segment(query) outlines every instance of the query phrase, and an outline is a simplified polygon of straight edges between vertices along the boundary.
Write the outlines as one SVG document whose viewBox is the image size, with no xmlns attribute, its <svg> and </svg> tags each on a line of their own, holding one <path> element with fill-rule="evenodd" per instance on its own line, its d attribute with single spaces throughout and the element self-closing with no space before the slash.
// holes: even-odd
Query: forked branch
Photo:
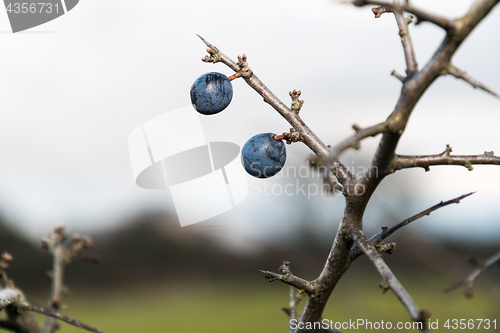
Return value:
<svg viewBox="0 0 500 333">
<path fill-rule="evenodd" d="M 361 252 L 365 253 L 378 269 L 387 284 L 405 306 L 413 320 L 424 323 L 422 330 L 426 333 L 425 323 L 428 313 L 418 309 L 411 298 L 380 257 L 375 247 L 362 232 L 364 212 L 371 197 L 383 179 L 396 170 L 408 167 L 448 164 L 468 165 L 478 163 L 495 165 L 498 158 L 491 155 L 471 158 L 457 157 L 445 154 L 416 157 L 396 156 L 396 149 L 413 111 L 419 100 L 435 80 L 446 72 L 453 56 L 463 41 L 500 0 L 477 0 L 466 15 L 456 20 L 450 20 L 409 6 L 369 0 L 355 0 L 355 4 L 360 6 L 369 4 L 388 7 L 394 12 L 400 29 L 407 66 L 407 77 L 399 76 L 403 84 L 397 103 L 385 122 L 368 129 L 362 130 L 346 140 L 330 151 L 305 124 L 296 112 L 289 108 L 274 95 L 255 75 L 246 62 L 246 57 L 240 57 L 237 64 L 228 58 L 212 45 L 205 41 L 210 55 L 203 60 L 210 62 L 222 62 L 235 71 L 255 90 L 301 134 L 305 144 L 318 155 L 316 166 L 325 166 L 331 161 L 326 170 L 336 170 L 335 175 L 343 186 L 346 203 L 343 216 L 324 267 L 318 278 L 311 282 L 296 277 L 284 270 L 279 273 L 263 272 L 270 279 L 277 279 L 311 293 L 300 319 L 300 323 L 317 323 L 321 321 L 323 312 L 330 296 L 340 279 L 349 268 L 351 262 L 350 249 L 356 244 Z M 429 62 L 419 72 L 408 31 L 408 21 L 403 15 L 404 11 L 413 14 L 421 21 L 429 21 L 445 29 L 448 33 Z M 356 147 L 363 138 L 382 133 L 378 147 L 368 171 L 359 179 L 353 176 L 338 159 L 338 155 L 347 148 Z M 298 327 L 294 333 L 306 333 L 308 329 Z"/>
<path fill-rule="evenodd" d="M 350 228 L 350 234 L 351 236 L 362 251 L 374 265 L 382 277 L 385 288 L 389 288 L 395 295 L 406 309 L 410 315 L 413 321 L 421 323 L 421 328 L 419 329 L 423 332 L 430 332 L 427 326 L 427 320 L 430 316 L 429 312 L 425 309 L 421 310 L 417 307 L 412 298 L 398 280 L 379 254 L 376 248 L 364 234 L 363 232 L 354 228 Z"/>
<path fill-rule="evenodd" d="M 259 270 L 259 272 L 263 274 L 269 282 L 273 282 L 274 280 L 278 280 L 305 292 L 311 295 L 315 293 L 315 288 L 313 284 L 308 281 L 293 275 L 290 269 L 290 262 L 286 261 L 283 261 L 281 266 L 280 266 L 279 270 L 281 274 L 276 273 L 268 271 Z"/>
<path fill-rule="evenodd" d="M 0 310 L 4 309 L 7 315 L 6 320 L 0 321 L 0 326 L 15 332 L 28 333 L 53 333 L 58 327 L 56 319 L 63 321 L 71 325 L 96 333 L 104 333 L 98 329 L 63 315 L 57 311 L 61 303 L 61 298 L 64 284 L 63 277 L 64 268 L 84 249 L 92 246 L 92 240 L 86 236 L 74 235 L 72 239 L 73 243 L 72 247 L 67 247 L 63 244 L 66 239 L 66 233 L 62 227 L 56 227 L 50 235 L 42 240 L 42 247 L 52 253 L 54 258 L 53 270 L 51 274 L 52 280 L 52 285 L 51 296 L 48 303 L 50 308 L 40 306 L 27 300 L 21 291 L 15 287 L 14 283 L 9 279 L 5 270 L 13 259 L 11 255 L 6 252 L 1 255 L 0 260 Z M 47 316 L 47 320 L 43 329 L 38 325 L 31 312 L 37 312 Z"/>
<path fill-rule="evenodd" d="M 453 31 L 459 27 L 458 23 L 454 20 L 449 19 L 435 14 L 430 13 L 424 10 L 420 9 L 408 4 L 403 5 L 399 5 L 391 2 L 380 1 L 374 0 L 354 0 L 353 4 L 357 6 L 372 5 L 377 6 L 386 7 L 394 11 L 394 10 L 402 12 L 402 11 L 410 13 L 416 16 L 418 20 L 417 24 L 426 21 L 434 24 L 442 28 L 447 31 Z"/>
<path fill-rule="evenodd" d="M 414 215 L 407 219 L 390 228 L 383 227 L 381 232 L 375 235 L 370 238 L 370 243 L 375 244 L 389 237 L 395 232 L 405 226 L 425 216 L 429 215 L 434 211 L 452 204 L 458 204 L 461 200 L 470 196 L 476 192 L 470 192 L 472 193 L 465 194 L 450 200 L 443 202 L 443 201 L 419 213 Z M 352 262 L 353 261 L 363 254 L 363 252 L 359 246 L 354 246 L 350 252 L 350 256 L 349 260 Z"/>
<path fill-rule="evenodd" d="M 352 136 L 347 138 L 331 149 L 330 157 L 327 164 L 333 163 L 333 161 L 338 160 L 341 154 L 345 151 L 350 148 L 357 150 L 360 148 L 360 142 L 364 139 L 369 137 L 373 137 L 379 134 L 390 131 L 390 123 L 386 122 L 381 123 L 366 128 L 362 128 L 357 125 L 352 125 L 355 132 Z"/>
<path fill-rule="evenodd" d="M 473 263 L 476 267 L 470 274 L 461 281 L 448 288 L 445 292 L 450 292 L 464 285 L 467 285 L 464 293 L 467 298 L 472 298 L 474 294 L 474 284 L 477 278 L 488 269 L 496 264 L 500 263 L 500 252 L 498 252 L 489 258 L 482 262 L 473 261 Z"/>
<path fill-rule="evenodd" d="M 42 247 L 48 251 L 53 255 L 53 268 L 51 276 L 52 280 L 52 285 L 49 303 L 50 311 L 55 313 L 59 310 L 62 299 L 62 294 L 64 287 L 64 271 L 66 266 L 70 264 L 76 256 L 80 254 L 84 249 L 92 246 L 92 240 L 87 236 L 74 235 L 72 238 L 72 247 L 66 247 L 64 243 L 68 237 L 62 225 L 54 228 L 54 232 L 42 240 Z M 56 330 L 57 326 L 56 320 L 58 317 L 52 315 L 48 315 L 44 328 L 44 333 L 52 333 Z M 36 311 L 36 307 L 32 310 Z"/>
</svg>

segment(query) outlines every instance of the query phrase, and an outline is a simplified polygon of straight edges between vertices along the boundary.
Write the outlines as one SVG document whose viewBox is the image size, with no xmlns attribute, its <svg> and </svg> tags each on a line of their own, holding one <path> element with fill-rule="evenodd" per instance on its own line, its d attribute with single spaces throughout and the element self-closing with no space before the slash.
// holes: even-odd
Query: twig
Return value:
<svg viewBox="0 0 500 333">
<path fill-rule="evenodd" d="M 78 321 L 74 319 L 70 318 L 52 310 L 38 305 L 30 302 L 26 302 L 27 305 L 25 309 L 31 311 L 37 312 L 49 317 L 53 318 L 58 319 L 76 327 L 92 332 L 99 333 L 105 333 L 98 329 Z"/>
<path fill-rule="evenodd" d="M 417 8 L 412 6 L 408 4 L 404 5 L 400 5 L 388 2 L 373 0 L 354 0 L 353 3 L 357 6 L 372 5 L 390 8 L 390 9 L 398 11 L 404 11 L 412 14 L 416 16 L 418 20 L 417 24 L 425 21 L 430 22 L 450 32 L 458 29 L 459 25 L 455 20 L 451 20 L 444 17 L 439 16 Z"/>
<path fill-rule="evenodd" d="M 50 311 L 56 313 L 60 306 L 62 299 L 62 294 L 64 287 L 64 268 L 71 263 L 75 257 L 81 253 L 84 249 L 92 246 L 92 241 L 90 237 L 86 236 L 81 236 L 77 234 L 73 235 L 72 239 L 73 245 L 67 248 L 64 243 L 67 238 L 66 232 L 62 226 L 59 226 L 54 229 L 52 234 L 42 240 L 42 247 L 52 253 L 53 257 L 53 264 L 51 292 L 49 302 Z M 44 333 L 53 333 L 57 327 L 57 321 L 53 318 L 60 318 L 49 314 L 44 326 Z M 62 318 L 68 318 L 58 314 Z"/>
<path fill-rule="evenodd" d="M 386 6 L 381 6 L 373 8 L 372 7 L 372 11 L 375 15 L 375 18 L 380 18 L 382 14 L 389 12 L 393 12 L 392 8 L 390 8 Z"/>
<path fill-rule="evenodd" d="M 447 70 L 447 74 L 449 74 L 457 78 L 457 79 L 461 79 L 473 86 L 474 88 L 478 88 L 483 90 L 489 93 L 498 98 L 500 98 L 500 95 L 480 82 L 473 78 L 464 71 L 456 67 L 457 66 L 450 65 L 448 69 Z"/>
<path fill-rule="evenodd" d="M 401 42 L 403 47 L 406 63 L 406 72 L 409 77 L 414 73 L 418 72 L 418 66 L 412 41 L 409 31 L 408 26 L 408 22 L 405 18 L 403 12 L 398 9 L 395 9 L 394 12 L 399 29 L 399 34 L 401 37 Z"/>
<path fill-rule="evenodd" d="M 260 273 L 264 274 L 266 278 L 269 282 L 273 282 L 274 280 L 278 280 L 290 285 L 296 288 L 305 292 L 310 295 L 314 294 L 316 290 L 315 289 L 314 285 L 310 282 L 301 278 L 294 276 L 290 270 L 290 262 L 286 261 L 283 261 L 281 267 L 280 265 L 279 271 L 284 274 L 273 273 L 275 272 L 265 271 L 259 270 Z"/>
<path fill-rule="evenodd" d="M 353 125 L 353 129 L 355 130 L 355 134 L 347 138 L 333 148 L 331 150 L 330 156 L 328 161 L 326 165 L 329 165 L 339 158 L 340 154 L 346 150 L 352 148 L 358 150 L 360 147 L 360 142 L 364 139 L 369 137 L 373 137 L 379 134 L 386 132 L 390 130 L 390 124 L 387 122 L 382 122 L 382 123 L 371 126 L 363 129 L 356 125 Z"/>
<path fill-rule="evenodd" d="M 376 267 L 382 277 L 384 282 L 392 291 L 409 313 L 413 321 L 422 323 L 421 332 L 430 332 L 427 326 L 427 320 L 431 315 L 425 310 L 421 310 L 417 307 L 412 298 L 404 288 L 380 256 L 377 250 L 367 237 L 365 236 L 363 232 L 358 229 L 350 228 L 350 234 L 360 248 L 362 252 L 366 254 L 369 259 Z"/>
<path fill-rule="evenodd" d="M 296 131 L 300 133 L 304 143 L 317 155 L 321 157 L 327 157 L 330 152 L 328 148 L 305 123 L 300 117 L 298 113 L 289 108 L 277 97 L 266 86 L 255 74 L 248 66 L 245 55 L 239 57 L 238 63 L 233 61 L 221 52 L 213 45 L 198 35 L 203 42 L 208 46 L 207 52 L 211 55 L 201 59 L 206 62 L 222 62 L 236 72 L 242 72 L 242 77 L 250 87 L 254 89 L 257 93 L 263 97 L 264 101 L 271 105 L 277 112 L 285 118 Z M 354 178 L 354 177 L 346 167 L 338 161 L 333 166 L 333 172 L 341 184 L 346 183 Z"/>
<path fill-rule="evenodd" d="M 283 311 L 288 315 L 290 322 L 289 329 L 289 333 L 293 333 L 295 329 L 294 328 L 292 324 L 292 320 L 297 320 L 297 306 L 306 295 L 306 293 L 300 290 L 295 294 L 295 289 L 292 285 L 289 288 L 289 308 L 282 308 L 282 312 Z"/>
<path fill-rule="evenodd" d="M 383 231 L 375 235 L 370 238 L 370 243 L 375 244 L 389 237 L 395 232 L 401 228 L 425 216 L 429 215 L 434 211 L 452 204 L 458 204 L 461 200 L 470 196 L 476 192 L 470 192 L 472 193 L 465 194 L 450 200 L 443 202 L 443 201 L 405 220 L 390 228 L 383 228 Z M 363 253 L 359 246 L 356 246 L 351 249 L 349 259 L 351 262 L 358 258 Z"/>
<path fill-rule="evenodd" d="M 50 244 L 49 249 L 53 255 L 53 262 L 52 281 L 51 292 L 49 301 L 49 305 L 52 311 L 56 311 L 59 309 L 61 301 L 63 287 L 64 271 L 65 262 L 64 261 L 64 251 L 65 251 L 63 243 L 66 239 L 66 235 L 62 227 L 55 227 L 53 233 L 50 237 Z M 45 323 L 44 330 L 45 333 L 53 333 L 57 327 L 57 323 L 54 316 L 48 316 Z"/>
<path fill-rule="evenodd" d="M 105 333 L 98 329 L 63 315 L 57 312 L 30 302 L 25 299 L 20 291 L 8 288 L 6 289 L 0 290 L 0 309 L 11 307 L 15 308 L 17 313 L 26 313 L 26 311 L 32 311 L 40 313 L 53 318 L 58 319 L 79 328 L 82 328 L 91 332 L 100 333 Z M 27 333 L 34 333 L 39 332 L 31 327 L 27 329 Z M 17 327 L 16 324 L 9 321 L 11 327 Z"/>
<path fill-rule="evenodd" d="M 426 172 L 430 170 L 430 166 L 445 165 L 456 165 L 465 167 L 470 171 L 474 170 L 472 165 L 500 165 L 500 157 L 494 155 L 494 152 L 486 152 L 482 155 L 451 155 L 452 149 L 448 144 L 446 149 L 443 153 L 434 155 L 409 156 L 405 155 L 397 155 L 392 165 L 392 172 L 402 169 L 418 167 L 424 168 Z"/>
<path fill-rule="evenodd" d="M 405 82 L 406 78 L 406 77 L 399 73 L 395 70 L 394 69 L 391 73 L 391 75 L 395 77 L 400 81 L 403 83 Z"/>
<path fill-rule="evenodd" d="M 445 290 L 446 293 L 454 290 L 464 285 L 467 285 L 464 293 L 467 298 L 472 298 L 474 295 L 474 284 L 476 279 L 489 268 L 498 263 L 500 263 L 500 251 L 495 254 L 487 259 L 482 263 L 478 263 L 476 268 L 465 278 L 461 281 L 457 283 Z"/>
</svg>

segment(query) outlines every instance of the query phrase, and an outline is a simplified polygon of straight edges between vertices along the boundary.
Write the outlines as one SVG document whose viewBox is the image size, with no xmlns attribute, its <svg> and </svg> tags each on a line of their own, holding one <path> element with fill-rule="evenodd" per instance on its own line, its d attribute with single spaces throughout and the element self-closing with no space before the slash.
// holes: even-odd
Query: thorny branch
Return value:
<svg viewBox="0 0 500 333">
<path fill-rule="evenodd" d="M 420 167 L 425 169 L 425 171 L 430 171 L 430 166 L 443 165 L 457 165 L 466 167 L 469 171 L 473 171 L 473 165 L 477 164 L 484 165 L 500 165 L 500 157 L 494 155 L 493 151 L 489 152 L 485 152 L 481 155 L 451 155 L 452 149 L 448 144 L 446 150 L 439 154 L 433 155 L 413 156 L 397 155 L 394 161 L 392 171 L 409 168 Z"/>
<path fill-rule="evenodd" d="M 80 254 L 82 250 L 92 246 L 92 240 L 86 236 L 75 235 L 72 237 L 73 245 L 71 248 L 66 248 L 64 242 L 68 239 L 63 227 L 59 226 L 59 227 L 54 228 L 54 232 L 42 240 L 42 247 L 51 253 L 54 259 L 53 261 L 52 284 L 51 293 L 49 301 L 49 306 L 52 311 L 56 312 L 60 308 L 64 286 L 64 270 L 67 265 L 71 263 L 76 256 Z M 54 316 L 48 316 L 44 328 L 44 332 L 49 333 L 53 333 L 57 327 L 57 323 Z"/>
<path fill-rule="evenodd" d="M 67 248 L 64 244 L 67 237 L 63 227 L 56 227 L 53 233 L 42 240 L 42 247 L 52 253 L 54 260 L 52 275 L 52 286 L 50 298 L 48 303 L 50 308 L 43 307 L 28 301 L 21 291 L 15 287 L 13 281 L 9 279 L 5 270 L 9 265 L 13 258 L 9 253 L 3 253 L 0 259 L 0 310 L 5 309 L 7 316 L 7 320 L 0 321 L 0 327 L 7 328 L 15 332 L 30 333 L 53 333 L 58 327 L 55 319 L 63 321 L 69 324 L 88 331 L 98 333 L 104 333 L 98 329 L 71 318 L 65 316 L 57 311 L 61 303 L 62 292 L 64 288 L 64 270 L 67 265 L 86 248 L 92 246 L 92 240 L 86 236 L 74 235 L 72 238 L 73 245 Z M 47 316 L 47 320 L 43 329 L 39 327 L 32 315 L 31 312 L 37 312 Z"/>
<path fill-rule="evenodd" d="M 405 80 L 399 99 L 393 111 L 386 121 L 389 125 L 389 130 L 383 133 L 370 167 L 365 175 L 360 179 L 348 184 L 348 192 L 356 195 L 346 196 L 346 203 L 344 214 L 324 269 L 317 280 L 318 288 L 322 288 L 323 293 L 314 299 L 309 298 L 301 320 L 306 323 L 319 321 L 329 296 L 339 280 L 349 267 L 349 253 L 353 243 L 346 235 L 348 228 L 362 229 L 364 211 L 371 197 L 383 179 L 394 171 L 393 162 L 396 157 L 396 148 L 405 129 L 410 116 L 421 96 L 449 65 L 452 57 L 460 45 L 475 27 L 491 10 L 500 0 L 478 0 L 463 17 L 456 21 L 460 23 L 456 28 L 447 30 L 447 35 L 434 55 L 423 69 Z M 363 191 L 349 191 L 349 187 L 361 189 Z M 298 329 L 296 333 L 301 333 L 305 330 Z"/>
<path fill-rule="evenodd" d="M 30 302 L 26 300 L 22 294 L 18 291 L 14 289 L 7 288 L 0 291 L 0 310 L 7 307 L 11 307 L 16 308 L 16 312 L 32 311 L 61 320 L 76 327 L 84 329 L 91 332 L 99 333 L 103 333 L 102 331 L 56 312 L 49 309 Z M 14 327 L 19 327 L 15 323 L 9 322 L 5 326 Z M 31 333 L 33 331 L 24 329 L 19 329 L 23 332 Z"/>
<path fill-rule="evenodd" d="M 316 323 L 320 322 L 324 308 L 333 290 L 350 265 L 351 261 L 350 250 L 356 244 L 373 262 L 379 270 L 389 286 L 407 309 L 414 320 L 424 322 L 429 315 L 426 311 L 420 311 L 380 257 L 375 247 L 362 232 L 364 212 L 371 197 L 383 179 L 397 170 L 409 167 L 443 164 L 497 164 L 493 153 L 474 157 L 432 155 L 420 158 L 401 156 L 396 155 L 397 146 L 415 106 L 424 93 L 437 78 L 449 71 L 451 64 L 451 59 L 463 41 L 500 0 L 476 0 L 467 13 L 462 17 L 452 20 L 435 15 L 408 5 L 401 5 L 372 0 L 354 0 L 356 6 L 373 5 L 385 7 L 374 11 L 376 15 L 391 11 L 395 13 L 401 36 L 407 67 L 407 77 L 394 73 L 403 83 L 399 98 L 394 109 L 385 122 L 365 130 L 360 130 L 352 137 L 347 139 L 337 147 L 331 150 L 307 127 L 298 114 L 284 104 L 257 78 L 246 62 L 246 56 L 239 57 L 238 64 L 229 59 L 214 46 L 202 39 L 209 48 L 207 57 L 202 60 L 209 62 L 222 62 L 235 71 L 255 90 L 302 135 L 304 143 L 318 156 L 316 166 L 323 166 L 332 161 L 325 170 L 333 170 L 334 174 L 342 185 L 346 203 L 343 216 L 323 270 L 316 280 L 309 282 L 291 275 L 291 273 L 280 274 L 265 272 L 269 279 L 278 279 L 298 288 L 312 286 L 308 300 L 300 319 L 301 323 Z M 420 22 L 428 21 L 446 30 L 446 36 L 429 62 L 419 71 L 408 30 L 408 24 L 412 20 L 404 17 L 404 11 L 415 15 Z M 338 155 L 345 149 L 356 146 L 362 138 L 382 134 L 378 147 L 371 164 L 364 176 L 357 180 L 338 159 Z M 303 333 L 308 330 L 299 328 L 293 333 Z"/>
<path fill-rule="evenodd" d="M 376 267 L 383 279 L 383 284 L 393 292 L 409 313 L 413 321 L 422 323 L 422 332 L 430 332 L 426 324 L 427 319 L 430 317 L 430 313 L 426 309 L 421 310 L 417 307 L 412 298 L 404 288 L 383 260 L 375 247 L 365 235 L 363 232 L 357 229 L 351 228 L 349 233 L 361 250 Z"/>
<path fill-rule="evenodd" d="M 247 84 L 263 97 L 264 101 L 269 104 L 280 114 L 285 118 L 296 131 L 300 133 L 302 140 L 314 153 L 320 157 L 327 157 L 330 153 L 328 148 L 305 123 L 300 117 L 298 112 L 295 112 L 292 108 L 288 108 L 278 97 L 276 97 L 248 66 L 247 59 L 245 55 L 238 57 L 239 61 L 235 62 L 221 52 L 214 46 L 198 35 L 198 36 L 208 47 L 207 52 L 210 54 L 201 59 L 206 62 L 222 62 L 236 72 L 242 72 L 241 77 L 245 80 Z M 354 178 L 351 173 L 342 163 L 338 162 L 333 165 L 333 172 L 342 184 L 347 182 Z M 291 95 L 293 101 L 294 96 Z"/>
<path fill-rule="evenodd" d="M 473 78 L 464 71 L 463 71 L 455 66 L 451 65 L 450 65 L 448 69 L 447 68 L 446 73 L 464 81 L 467 82 L 475 88 L 478 88 L 483 90 L 489 93 L 498 98 L 500 98 L 500 95 L 477 80 Z"/>
<path fill-rule="evenodd" d="M 390 124 L 387 122 L 382 122 L 382 123 L 365 128 L 361 128 L 357 125 L 352 125 L 355 132 L 351 137 L 347 138 L 332 149 L 330 155 L 327 165 L 333 162 L 338 159 L 341 153 L 350 148 L 357 150 L 360 149 L 360 142 L 364 139 L 369 137 L 373 137 L 379 134 L 389 131 Z"/>
<path fill-rule="evenodd" d="M 105 333 L 98 329 L 63 315 L 59 313 L 33 303 L 27 302 L 28 306 L 27 305 L 26 310 L 37 312 L 49 317 L 55 318 L 65 322 L 78 328 L 86 330 L 90 332 L 101 333 Z"/>
<path fill-rule="evenodd" d="M 475 260 L 469 260 L 470 263 L 477 267 L 465 278 L 461 281 L 448 288 L 445 292 L 450 292 L 466 284 L 466 288 L 464 293 L 467 298 L 472 298 L 474 295 L 474 284 L 477 278 L 488 269 L 494 265 L 500 263 L 500 252 L 498 252 L 487 259 L 483 262 Z"/>
<path fill-rule="evenodd" d="M 374 5 L 384 8 L 383 12 L 394 11 L 407 12 L 412 14 L 416 16 L 418 20 L 417 24 L 427 21 L 432 23 L 442 28 L 447 31 L 453 31 L 459 28 L 459 24 L 455 20 L 451 20 L 428 12 L 420 9 L 408 4 L 402 5 L 397 4 L 389 2 L 373 0 L 354 0 L 353 3 L 356 6 Z M 377 18 L 378 12 L 374 11 Z"/>
<path fill-rule="evenodd" d="M 265 275 L 266 279 L 270 282 L 272 282 L 275 280 L 279 280 L 311 295 L 315 293 L 315 288 L 313 284 L 305 280 L 293 275 L 290 269 L 290 262 L 286 261 L 283 261 L 281 266 L 280 266 L 279 270 L 281 274 L 274 273 L 269 271 L 263 271 L 258 271 Z"/>
<path fill-rule="evenodd" d="M 392 235 L 395 232 L 405 226 L 425 216 L 429 215 L 434 211 L 452 204 L 458 204 L 463 199 L 468 197 L 476 192 L 470 192 L 472 193 L 465 194 L 453 199 L 443 202 L 443 201 L 417 214 L 416 214 L 392 227 L 391 228 L 383 227 L 381 232 L 371 237 L 370 240 L 371 244 L 376 244 Z M 360 246 L 356 246 L 351 249 L 349 259 L 351 262 L 358 258 L 363 253 L 359 247 Z"/>
</svg>

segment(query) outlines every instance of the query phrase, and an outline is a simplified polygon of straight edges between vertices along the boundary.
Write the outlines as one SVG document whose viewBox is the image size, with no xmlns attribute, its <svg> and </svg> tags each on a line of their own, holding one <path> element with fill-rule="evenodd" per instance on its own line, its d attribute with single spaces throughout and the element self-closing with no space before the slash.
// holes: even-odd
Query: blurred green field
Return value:
<svg viewBox="0 0 500 333">
<path fill-rule="evenodd" d="M 287 317 L 280 309 L 288 304 L 288 286 L 275 282 L 271 284 L 259 279 L 249 282 L 181 282 L 169 287 L 165 285 L 141 285 L 139 281 L 136 287 L 130 290 L 121 289 L 98 292 L 79 292 L 65 298 L 69 306 L 63 313 L 110 333 L 146 332 L 150 333 L 177 332 L 181 333 L 202 332 L 261 332 L 287 332 Z M 433 332 L 446 332 L 454 330 L 445 329 L 443 325 L 447 319 L 497 319 L 497 330 L 472 329 L 459 330 L 463 332 L 500 332 L 500 286 L 496 284 L 487 288 L 478 285 L 475 298 L 468 300 L 462 295 L 461 290 L 447 294 L 442 292 L 445 282 L 427 280 L 416 278 L 401 278 L 403 283 L 420 307 L 428 309 L 432 314 L 432 321 L 439 320 L 440 329 Z M 330 320 L 343 322 L 351 320 L 364 319 L 374 322 L 389 321 L 395 324 L 400 321 L 407 322 L 409 318 L 406 312 L 391 292 L 383 294 L 377 286 L 380 281 L 372 274 L 361 279 L 348 277 L 343 279 L 332 296 L 324 317 Z M 83 331 L 63 323 L 60 331 L 70 333 Z M 343 332 L 359 332 L 372 331 L 363 329 L 353 330 L 348 329 Z"/>
</svg>

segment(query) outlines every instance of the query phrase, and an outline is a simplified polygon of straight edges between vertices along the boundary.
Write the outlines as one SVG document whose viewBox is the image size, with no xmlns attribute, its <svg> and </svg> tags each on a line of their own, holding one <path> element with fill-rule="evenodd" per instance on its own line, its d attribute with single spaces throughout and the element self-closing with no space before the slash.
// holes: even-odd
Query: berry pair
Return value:
<svg viewBox="0 0 500 333">
<path fill-rule="evenodd" d="M 286 149 L 282 140 L 276 140 L 274 134 L 270 133 L 263 133 L 254 136 L 246 142 L 243 147 L 241 157 L 242 163 L 247 173 L 257 178 L 268 178 L 277 174 L 282 168 L 286 160 Z M 205 115 L 213 115 L 218 113 L 225 109 L 230 103 L 232 99 L 233 93 L 232 85 L 228 77 L 223 74 L 215 72 L 211 72 L 202 75 L 195 81 L 191 88 L 190 94 L 193 107 L 198 112 Z"/>
</svg>

